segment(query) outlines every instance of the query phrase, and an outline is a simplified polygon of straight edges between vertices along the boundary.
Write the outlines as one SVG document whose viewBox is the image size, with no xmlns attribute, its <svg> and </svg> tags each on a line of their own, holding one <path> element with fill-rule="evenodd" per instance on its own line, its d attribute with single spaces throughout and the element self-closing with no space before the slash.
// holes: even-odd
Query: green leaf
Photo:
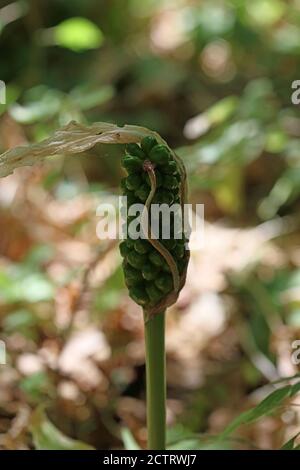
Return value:
<svg viewBox="0 0 300 470">
<path fill-rule="evenodd" d="M 230 117 L 234 113 L 237 108 L 239 101 L 236 96 L 229 96 L 220 100 L 212 106 L 205 112 L 209 120 L 212 125 L 217 125 L 222 123 Z"/>
<path fill-rule="evenodd" d="M 80 86 L 73 89 L 69 96 L 70 98 L 79 109 L 83 111 L 88 110 L 95 107 L 103 104 L 113 98 L 114 94 L 114 89 L 111 85 L 107 85 L 101 87 L 97 89 L 89 89 L 88 87 Z"/>
<path fill-rule="evenodd" d="M 230 437 L 220 442 L 219 437 L 207 434 L 198 434 L 191 431 L 186 428 L 183 425 L 179 424 L 175 426 L 167 429 L 167 449 L 170 450 L 214 450 L 221 450 L 230 449 L 234 443 L 235 439 Z"/>
<path fill-rule="evenodd" d="M 34 270 L 40 268 L 40 266 L 46 263 L 47 263 L 53 258 L 54 254 L 54 250 L 52 246 L 51 245 L 43 244 L 37 244 L 29 251 L 24 259 L 24 263 L 28 266 L 30 270 Z"/>
<path fill-rule="evenodd" d="M 294 386 L 288 385 L 284 387 L 274 391 L 269 395 L 258 405 L 256 407 L 246 411 L 241 414 L 230 423 L 221 434 L 218 438 L 222 439 L 230 434 L 243 424 L 248 424 L 268 414 L 278 407 L 283 401 L 287 397 L 295 394 L 297 389 L 292 390 Z"/>
<path fill-rule="evenodd" d="M 202 446 L 199 439 L 195 438 L 196 439 L 184 439 L 180 441 L 168 446 L 167 449 L 170 450 L 197 450 L 201 449 L 207 445 L 208 444 L 206 444 Z"/>
<path fill-rule="evenodd" d="M 41 91 L 41 95 L 35 99 L 27 102 L 22 105 L 18 103 L 12 104 L 9 108 L 9 112 L 13 119 L 22 124 L 31 124 L 54 117 L 59 111 L 63 98 L 63 94 L 56 90 L 44 89 L 44 87 L 40 87 Z"/>
<path fill-rule="evenodd" d="M 46 372 L 40 371 L 42 372 L 37 372 L 30 375 L 21 380 L 19 384 L 19 388 L 26 394 L 29 400 L 37 403 L 50 394 L 51 394 L 51 384 L 48 376 Z"/>
<path fill-rule="evenodd" d="M 299 54 L 300 49 L 299 44 L 300 46 L 300 29 L 298 26 L 286 22 L 282 24 L 280 28 L 276 28 L 273 33 L 273 46 L 276 51 L 283 54 Z"/>
<path fill-rule="evenodd" d="M 300 434 L 300 432 L 299 432 L 294 436 L 281 447 L 281 450 L 299 450 L 299 445 L 295 446 L 295 441 Z"/>
<path fill-rule="evenodd" d="M 280 129 L 273 129 L 266 133 L 266 137 L 265 148 L 267 152 L 274 153 L 279 153 L 283 151 L 285 147 L 288 142 L 288 139 L 287 134 Z"/>
<path fill-rule="evenodd" d="M 53 299 L 53 288 L 50 282 L 44 277 L 38 273 L 32 273 L 34 274 L 28 275 L 27 279 L 22 279 L 19 287 L 20 291 L 19 290 L 20 298 L 24 298 L 24 301 L 31 302 L 37 302 L 49 300 Z"/>
<path fill-rule="evenodd" d="M 122 294 L 122 290 L 124 286 L 124 279 L 122 270 L 121 266 L 119 266 L 106 281 L 99 291 L 97 293 L 95 300 L 95 305 L 97 312 L 101 311 L 102 312 L 116 308 L 120 301 Z"/>
<path fill-rule="evenodd" d="M 12 266 L 5 272 L 0 272 L 0 299 L 2 299 L 6 302 L 11 303 L 22 301 L 31 303 L 45 301 L 53 299 L 53 295 L 54 289 L 52 284 L 48 278 L 41 273 L 35 272 L 30 273 L 24 266 Z"/>
<path fill-rule="evenodd" d="M 299 382 L 295 383 L 295 384 L 291 386 L 290 397 L 291 397 L 297 394 L 300 390 L 300 382 Z"/>
<path fill-rule="evenodd" d="M 283 206 L 293 202 L 299 197 L 300 193 L 300 167 L 290 167 L 285 170 L 281 175 L 274 185 L 269 194 L 260 204 L 258 210 L 258 215 L 263 219 L 268 219 L 274 217 L 279 209 Z"/>
<path fill-rule="evenodd" d="M 239 165 L 232 165 L 228 164 L 227 168 L 224 171 L 223 178 L 215 187 L 212 191 L 218 205 L 224 212 L 231 214 L 237 214 L 242 210 L 244 202 L 243 189 L 243 168 Z"/>
<path fill-rule="evenodd" d="M 103 33 L 94 23 L 87 19 L 82 17 L 76 17 L 65 20 L 54 28 L 54 37 L 57 45 L 79 52 L 84 50 L 97 48 L 103 43 Z"/>
<path fill-rule="evenodd" d="M 286 7 L 285 3 L 279 0 L 252 0 L 247 6 L 247 11 L 251 19 L 254 23 L 264 27 L 270 26 L 279 21 L 283 15 L 285 11 Z"/>
<path fill-rule="evenodd" d="M 42 408 L 37 408 L 33 414 L 30 428 L 33 438 L 34 445 L 37 450 L 93 450 L 94 448 L 84 443 L 70 438 L 66 436 L 51 423 L 48 419 L 45 413 Z"/>
<path fill-rule="evenodd" d="M 184 134 L 189 138 L 194 139 L 206 133 L 210 129 L 221 124 L 230 118 L 236 110 L 238 106 L 239 102 L 238 98 L 235 96 L 229 96 L 216 102 L 211 107 L 207 109 L 202 113 L 188 120 L 185 126 L 184 130 Z"/>
<path fill-rule="evenodd" d="M 0 104 L 0 116 L 7 110 L 9 106 L 16 102 L 17 98 L 18 99 L 21 92 L 19 88 L 15 85 L 10 84 L 6 84 L 5 99 L 5 104 Z M 0 34 L 1 32 L 1 23 L 0 25 Z"/>
<path fill-rule="evenodd" d="M 193 439 L 196 437 L 195 434 L 181 424 L 178 424 L 174 426 L 167 429 L 167 443 L 168 447 L 175 445 L 180 441 Z"/>
<path fill-rule="evenodd" d="M 253 345 L 261 352 L 272 361 L 274 359 L 270 350 L 270 345 L 271 331 L 268 320 L 260 309 L 260 308 L 254 305 L 251 311 L 251 316 L 249 320 L 249 333 L 252 337 Z"/>
<path fill-rule="evenodd" d="M 300 373 L 296 373 L 298 374 L 295 374 L 291 376 L 287 376 L 276 380 L 271 382 L 271 384 L 275 385 L 278 384 L 296 379 L 300 377 Z"/>
<path fill-rule="evenodd" d="M 20 309 L 11 313 L 6 317 L 4 318 L 3 323 L 3 328 L 6 332 L 23 331 L 33 327 L 37 322 L 35 315 L 31 311 L 24 309 Z"/>
<path fill-rule="evenodd" d="M 121 431 L 121 435 L 125 450 L 140 450 L 140 448 L 134 437 L 131 432 L 128 428 L 122 428 Z"/>
</svg>

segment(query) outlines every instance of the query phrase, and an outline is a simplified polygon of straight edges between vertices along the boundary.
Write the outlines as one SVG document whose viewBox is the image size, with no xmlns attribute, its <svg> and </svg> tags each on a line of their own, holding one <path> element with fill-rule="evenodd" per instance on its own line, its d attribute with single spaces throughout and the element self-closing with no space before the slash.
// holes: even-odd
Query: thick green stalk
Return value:
<svg viewBox="0 0 300 470">
<path fill-rule="evenodd" d="M 165 335 L 165 312 L 162 312 L 149 318 L 145 323 L 146 366 L 146 381 L 147 403 L 147 418 L 148 440 L 148 448 L 152 450 L 164 450 L 166 445 L 166 380 Z"/>
</svg>

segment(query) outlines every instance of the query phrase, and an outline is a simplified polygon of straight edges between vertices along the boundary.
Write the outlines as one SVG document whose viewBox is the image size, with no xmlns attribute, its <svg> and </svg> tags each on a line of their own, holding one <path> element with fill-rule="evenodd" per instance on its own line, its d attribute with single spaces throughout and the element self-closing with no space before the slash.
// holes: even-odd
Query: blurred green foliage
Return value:
<svg viewBox="0 0 300 470">
<path fill-rule="evenodd" d="M 299 195 L 299 126 L 297 106 L 291 103 L 291 86 L 299 73 L 300 15 L 296 0 L 285 2 L 279 0 L 231 1 L 171 2 L 127 0 L 123 2 L 88 1 L 64 2 L 58 0 L 37 2 L 24 0 L 13 2 L 5 1 L 0 10 L 0 62 L 1 78 L 7 84 L 7 106 L 0 105 L 0 112 L 7 111 L 14 120 L 25 126 L 29 139 L 40 140 L 56 127 L 73 119 L 90 122 L 104 120 L 145 125 L 162 133 L 173 146 L 180 146 L 188 167 L 193 174 L 191 187 L 210 192 L 222 212 L 235 215 L 247 209 L 248 201 L 255 205 L 257 219 L 270 219 L 295 203 Z M 254 181 L 248 181 L 247 170 L 258 159 L 259 173 Z M 263 177 L 267 171 L 267 183 Z"/>
</svg>

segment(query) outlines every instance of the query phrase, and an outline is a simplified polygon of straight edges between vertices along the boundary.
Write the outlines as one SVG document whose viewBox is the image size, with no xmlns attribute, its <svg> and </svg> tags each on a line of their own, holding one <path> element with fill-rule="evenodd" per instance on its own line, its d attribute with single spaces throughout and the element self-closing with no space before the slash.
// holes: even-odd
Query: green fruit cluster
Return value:
<svg viewBox="0 0 300 470">
<path fill-rule="evenodd" d="M 125 154 L 122 159 L 122 166 L 128 173 L 127 177 L 122 180 L 121 185 L 123 195 L 127 197 L 127 207 L 135 203 L 144 204 L 148 198 L 151 188 L 151 182 L 146 168 L 150 163 L 155 172 L 156 184 L 156 190 L 152 202 L 156 204 L 169 204 L 180 203 L 181 175 L 177 163 L 166 145 L 159 144 L 154 137 L 148 136 L 143 139 L 140 145 L 133 143 L 127 145 Z M 123 266 L 125 281 L 132 299 L 145 309 L 152 307 L 162 302 L 164 298 L 174 289 L 174 280 L 168 263 L 163 255 L 146 239 L 139 238 L 134 240 L 128 236 L 120 245 L 120 253 L 124 259 Z M 159 241 L 168 251 L 176 263 L 179 276 L 186 270 L 188 258 L 185 248 L 186 238 L 181 233 L 182 238 L 160 239 Z M 173 231 L 174 220 L 171 220 L 171 237 L 174 236 Z M 163 228 L 164 220 L 159 220 L 160 230 Z M 127 226 L 132 220 L 127 217 Z"/>
</svg>

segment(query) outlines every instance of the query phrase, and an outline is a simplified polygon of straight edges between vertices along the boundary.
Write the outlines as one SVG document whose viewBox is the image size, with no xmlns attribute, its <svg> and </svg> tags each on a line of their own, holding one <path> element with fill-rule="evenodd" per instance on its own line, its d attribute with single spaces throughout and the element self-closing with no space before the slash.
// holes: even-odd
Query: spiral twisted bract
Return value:
<svg viewBox="0 0 300 470">
<path fill-rule="evenodd" d="M 151 203 L 171 205 L 182 202 L 180 198 L 182 179 L 178 165 L 167 145 L 158 144 L 154 137 L 148 136 L 143 139 L 140 145 L 133 143 L 127 145 L 125 154 L 122 159 L 122 166 L 128 173 L 127 177 L 122 180 L 121 184 L 123 195 L 127 197 L 127 208 L 136 203 L 145 203 L 151 190 L 151 182 L 147 168 L 151 167 L 155 173 L 156 189 Z M 169 265 L 166 259 L 149 240 L 140 238 L 132 240 L 127 232 L 127 238 L 120 245 L 120 253 L 124 259 L 123 266 L 125 281 L 129 290 L 129 294 L 134 301 L 145 309 L 152 307 L 160 303 L 174 288 L 174 279 Z M 174 239 L 174 215 L 172 221 L 165 221 L 170 227 L 171 239 L 158 239 L 174 260 L 180 277 L 187 266 L 188 258 L 185 248 L 186 238 L 182 232 L 182 238 Z M 160 235 L 165 220 L 159 219 Z M 127 227 L 132 219 L 127 216 Z"/>
</svg>

